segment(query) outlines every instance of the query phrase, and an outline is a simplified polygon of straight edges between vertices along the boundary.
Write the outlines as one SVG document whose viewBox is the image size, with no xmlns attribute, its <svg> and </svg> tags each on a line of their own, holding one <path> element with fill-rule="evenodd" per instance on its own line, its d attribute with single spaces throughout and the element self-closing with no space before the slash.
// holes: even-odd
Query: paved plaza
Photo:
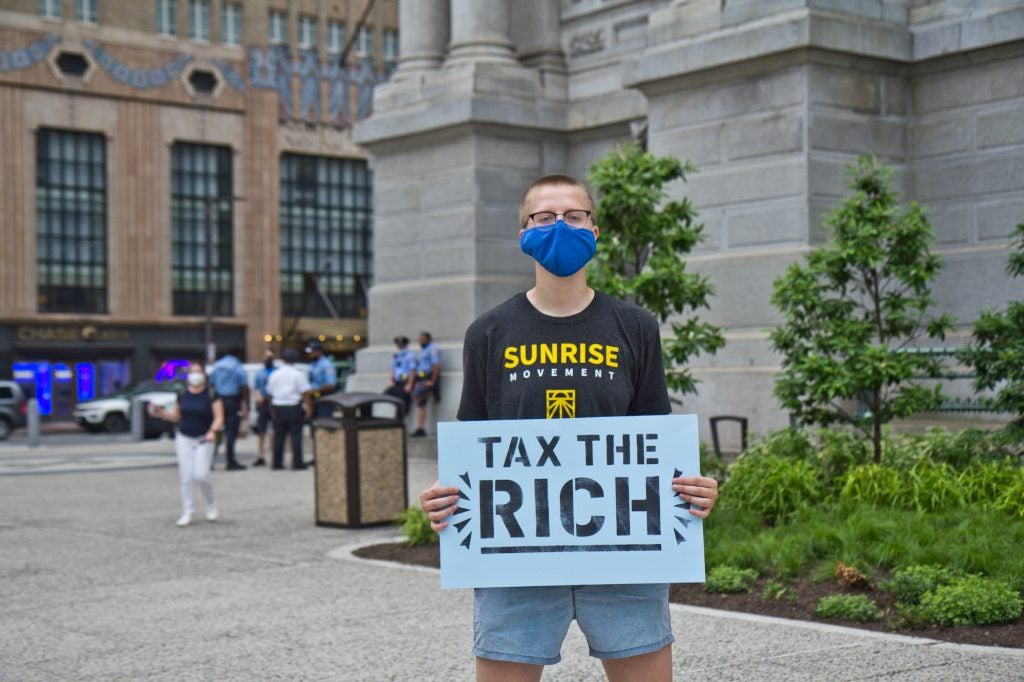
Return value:
<svg viewBox="0 0 1024 682">
<path fill-rule="evenodd" d="M 171 441 L 135 442 L 117 437 L 44 437 L 43 447 L 32 450 L 16 439 L 0 445 L 0 680 L 472 680 L 472 596 L 467 590 L 440 591 L 437 571 L 355 559 L 349 553 L 353 546 L 397 537 L 394 528 L 345 530 L 314 525 L 313 470 L 216 472 L 214 481 L 222 517 L 214 524 L 200 519 L 184 530 L 173 524 L 180 510 Z M 1008 680 L 1024 680 L 1024 651 L 965 646 L 673 605 L 675 678 L 681 680 Z M 544 680 L 601 680 L 600 664 L 586 656 L 583 637 L 574 626 L 563 649 L 563 662 L 546 670 Z M 436 468 L 431 457 L 410 458 L 410 491 L 417 491 L 433 480 Z M 255 439 L 242 440 L 241 461 L 254 459 Z"/>
</svg>

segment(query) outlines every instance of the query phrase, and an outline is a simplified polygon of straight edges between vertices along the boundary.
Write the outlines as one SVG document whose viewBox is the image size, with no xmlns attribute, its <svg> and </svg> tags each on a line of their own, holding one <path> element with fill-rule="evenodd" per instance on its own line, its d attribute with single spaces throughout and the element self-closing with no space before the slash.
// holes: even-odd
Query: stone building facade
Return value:
<svg viewBox="0 0 1024 682">
<path fill-rule="evenodd" d="M 241 347 L 250 360 L 259 360 L 264 346 L 301 345 L 317 336 L 336 357 L 350 356 L 366 340 L 366 291 L 372 281 L 372 178 L 364 151 L 352 142 L 351 124 L 372 114 L 373 89 L 390 75 L 399 50 L 396 0 L 244 0 L 6 0 L 0 3 L 0 336 L 0 376 L 34 384 L 44 416 L 67 417 L 75 402 L 156 375 L 176 363 L 206 355 L 208 318 L 216 347 Z"/>
<path fill-rule="evenodd" d="M 693 199 L 708 236 L 688 261 L 717 288 L 706 318 L 726 329 L 728 345 L 715 356 L 694 361 L 700 394 L 686 397 L 680 409 L 701 414 L 703 438 L 710 415 L 745 415 L 758 433 L 788 423 L 771 391 L 779 364 L 766 335 L 779 320 L 769 301 L 773 280 L 823 238 L 821 216 L 846 193 L 844 166 L 863 153 L 876 153 L 895 168 L 903 197 L 924 203 L 936 230 L 936 249 L 947 261 L 936 288 L 939 307 L 955 317 L 960 327 L 950 342 L 961 343 L 979 310 L 1021 297 L 1020 285 L 1004 276 L 1007 238 L 1014 224 L 1024 219 L 1024 2 L 1004 0 L 402 0 L 400 58 L 394 78 L 375 92 L 376 116 L 355 126 L 355 141 L 370 151 L 375 177 L 376 232 L 375 283 L 370 292 L 369 347 L 360 352 L 355 387 L 376 388 L 385 379 L 393 334 L 429 329 L 444 351 L 445 391 L 438 418 L 453 418 L 461 383 L 461 335 L 473 318 L 529 284 L 533 265 L 518 251 L 516 209 L 521 190 L 537 176 L 561 171 L 583 178 L 589 165 L 617 143 L 645 134 L 651 152 L 693 160 L 700 170 L 670 192 Z"/>
</svg>

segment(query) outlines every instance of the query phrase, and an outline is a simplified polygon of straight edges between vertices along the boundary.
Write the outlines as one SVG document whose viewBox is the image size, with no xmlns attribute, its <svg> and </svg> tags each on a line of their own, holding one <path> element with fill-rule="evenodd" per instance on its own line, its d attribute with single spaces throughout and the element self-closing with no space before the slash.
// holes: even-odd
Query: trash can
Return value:
<svg viewBox="0 0 1024 682">
<path fill-rule="evenodd" d="M 390 523 L 407 508 L 407 457 L 403 406 L 400 400 L 386 395 L 371 393 L 336 393 L 320 398 L 316 404 L 331 404 L 334 408 L 332 416 L 315 418 L 315 513 L 317 525 L 351 528 Z M 381 406 L 393 416 L 374 416 L 375 406 Z"/>
</svg>

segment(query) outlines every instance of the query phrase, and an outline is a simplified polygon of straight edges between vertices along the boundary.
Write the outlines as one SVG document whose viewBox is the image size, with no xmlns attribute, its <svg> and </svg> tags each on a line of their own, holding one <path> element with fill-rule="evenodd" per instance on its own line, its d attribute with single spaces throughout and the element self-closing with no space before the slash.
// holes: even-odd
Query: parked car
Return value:
<svg viewBox="0 0 1024 682">
<path fill-rule="evenodd" d="M 131 402 L 136 398 L 143 400 L 144 428 L 144 437 L 155 438 L 169 429 L 169 425 L 166 421 L 150 415 L 146 405 L 151 404 L 167 407 L 175 402 L 180 391 L 184 390 L 185 382 L 180 379 L 159 382 L 152 380 L 143 381 L 113 395 L 79 403 L 75 407 L 73 414 L 75 422 L 84 429 L 91 432 L 122 432 L 130 429 Z"/>
<path fill-rule="evenodd" d="M 12 381 L 0 381 L 0 441 L 6 440 L 14 429 L 25 426 L 27 417 L 27 402 L 23 391 L 17 383 Z"/>
</svg>

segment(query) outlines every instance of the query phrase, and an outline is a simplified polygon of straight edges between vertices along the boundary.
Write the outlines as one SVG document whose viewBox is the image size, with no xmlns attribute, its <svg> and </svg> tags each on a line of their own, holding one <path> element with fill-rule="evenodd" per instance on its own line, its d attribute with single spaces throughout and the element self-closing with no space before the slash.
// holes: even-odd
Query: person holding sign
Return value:
<svg viewBox="0 0 1024 682">
<path fill-rule="evenodd" d="M 584 267 L 594 255 L 599 234 L 592 197 L 583 183 L 565 175 L 541 177 L 528 188 L 519 204 L 520 248 L 535 260 L 535 286 L 482 315 L 467 330 L 464 343 L 464 385 L 457 417 L 461 421 L 666 415 L 671 412 L 665 380 L 658 323 L 653 316 L 638 307 L 589 288 Z M 588 640 L 591 655 L 601 659 L 609 680 L 672 680 L 671 629 L 667 584 L 645 584 L 476 588 L 474 653 L 478 680 L 539 680 L 545 665 L 557 663 L 562 642 L 574 617 Z M 670 489 L 691 505 L 687 512 L 702 520 L 709 514 L 718 495 L 717 481 L 706 476 L 673 477 Z M 437 533 L 447 527 L 457 507 L 459 488 L 437 482 L 420 494 L 420 503 Z"/>
</svg>

